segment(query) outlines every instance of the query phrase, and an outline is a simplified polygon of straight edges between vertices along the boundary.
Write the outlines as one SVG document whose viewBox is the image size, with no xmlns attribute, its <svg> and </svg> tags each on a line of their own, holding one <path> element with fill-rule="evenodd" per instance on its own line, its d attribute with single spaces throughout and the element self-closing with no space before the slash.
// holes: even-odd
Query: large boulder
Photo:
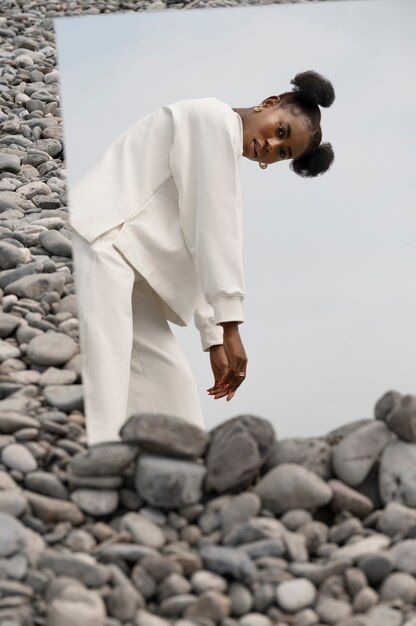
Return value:
<svg viewBox="0 0 416 626">
<path fill-rule="evenodd" d="M 208 491 L 213 490 L 219 493 L 238 491 L 250 485 L 253 480 L 268 459 L 273 449 L 276 439 L 272 425 L 265 419 L 250 415 L 241 415 L 229 420 L 210 431 L 211 438 L 209 447 L 206 456 L 206 463 L 207 473 L 204 487 Z"/>
</svg>

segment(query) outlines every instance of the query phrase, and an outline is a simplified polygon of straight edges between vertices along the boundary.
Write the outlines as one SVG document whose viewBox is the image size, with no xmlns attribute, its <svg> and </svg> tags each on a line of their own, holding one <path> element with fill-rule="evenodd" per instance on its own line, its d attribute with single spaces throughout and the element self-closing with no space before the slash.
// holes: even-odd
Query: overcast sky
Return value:
<svg viewBox="0 0 416 626">
<path fill-rule="evenodd" d="M 415 378 L 416 304 L 415 279 L 416 186 L 414 168 L 416 86 L 414 81 L 416 4 L 413 0 L 341 0 L 332 2 L 158 11 L 55 18 L 69 186 L 97 160 L 110 142 L 135 121 L 160 106 L 184 98 L 214 96 L 234 107 L 254 106 L 264 98 L 292 88 L 290 81 L 297 72 L 314 69 L 332 80 L 337 97 L 331 108 L 322 110 L 323 141 L 332 141 L 336 159 L 331 171 L 314 179 L 302 179 L 290 170 L 287 163 L 273 164 L 264 171 L 243 156 L 240 161 L 244 219 L 244 260 L 247 294 L 244 304 L 245 321 L 239 328 L 248 359 L 247 378 L 231 401 L 213 399 L 205 391 L 213 382 L 208 353 L 203 353 L 198 332 L 192 323 L 186 328 L 170 325 L 196 374 L 207 430 L 237 414 L 251 413 L 271 420 L 278 437 L 322 435 L 346 422 L 372 416 L 375 401 L 389 389 L 416 394 Z"/>
</svg>

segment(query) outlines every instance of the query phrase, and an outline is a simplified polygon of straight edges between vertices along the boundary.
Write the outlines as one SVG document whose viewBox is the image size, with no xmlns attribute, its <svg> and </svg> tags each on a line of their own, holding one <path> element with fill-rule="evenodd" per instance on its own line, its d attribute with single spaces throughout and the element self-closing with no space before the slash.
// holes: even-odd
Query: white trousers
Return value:
<svg viewBox="0 0 416 626">
<path fill-rule="evenodd" d="M 92 445 L 97 443 L 120 440 L 119 430 L 129 416 L 134 413 L 165 414 L 178 417 L 205 429 L 204 421 L 195 378 L 191 369 L 170 327 L 156 293 L 144 278 L 112 244 L 122 225 L 122 223 L 89 243 L 76 232 L 72 232 L 72 246 L 81 356 L 81 364 L 87 444 Z"/>
</svg>

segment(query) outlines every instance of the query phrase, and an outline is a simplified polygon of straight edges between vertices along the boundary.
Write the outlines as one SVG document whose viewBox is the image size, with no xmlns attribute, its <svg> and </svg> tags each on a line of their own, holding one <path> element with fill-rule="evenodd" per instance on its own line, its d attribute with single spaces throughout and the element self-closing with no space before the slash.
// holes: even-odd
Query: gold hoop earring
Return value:
<svg viewBox="0 0 416 626">
<path fill-rule="evenodd" d="M 263 110 L 264 106 L 262 105 L 258 105 L 254 107 L 254 111 L 258 112 Z"/>
<path fill-rule="evenodd" d="M 266 169 L 268 165 L 268 164 L 263 163 L 259 162 L 259 167 L 262 169 Z"/>
</svg>

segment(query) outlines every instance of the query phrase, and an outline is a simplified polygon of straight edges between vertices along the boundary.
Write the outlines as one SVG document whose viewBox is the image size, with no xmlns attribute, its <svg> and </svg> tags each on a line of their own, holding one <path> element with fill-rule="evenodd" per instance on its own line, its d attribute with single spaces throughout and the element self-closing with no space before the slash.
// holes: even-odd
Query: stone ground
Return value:
<svg viewBox="0 0 416 626">
<path fill-rule="evenodd" d="M 86 443 L 70 230 L 67 224 L 66 176 L 56 46 L 52 20 L 53 16 L 149 10 L 167 10 L 269 3 L 265 2 L 168 2 L 0 1 L 0 294 L 2 305 L 0 316 L 0 626 L 302 626 L 332 624 L 343 626 L 416 626 L 416 397 L 390 390 L 375 402 L 373 417 L 355 421 L 320 437 L 279 440 L 270 423 L 259 417 L 240 414 L 208 432 L 169 416 L 134 415 L 122 428 L 122 442 L 87 447 Z"/>
</svg>

